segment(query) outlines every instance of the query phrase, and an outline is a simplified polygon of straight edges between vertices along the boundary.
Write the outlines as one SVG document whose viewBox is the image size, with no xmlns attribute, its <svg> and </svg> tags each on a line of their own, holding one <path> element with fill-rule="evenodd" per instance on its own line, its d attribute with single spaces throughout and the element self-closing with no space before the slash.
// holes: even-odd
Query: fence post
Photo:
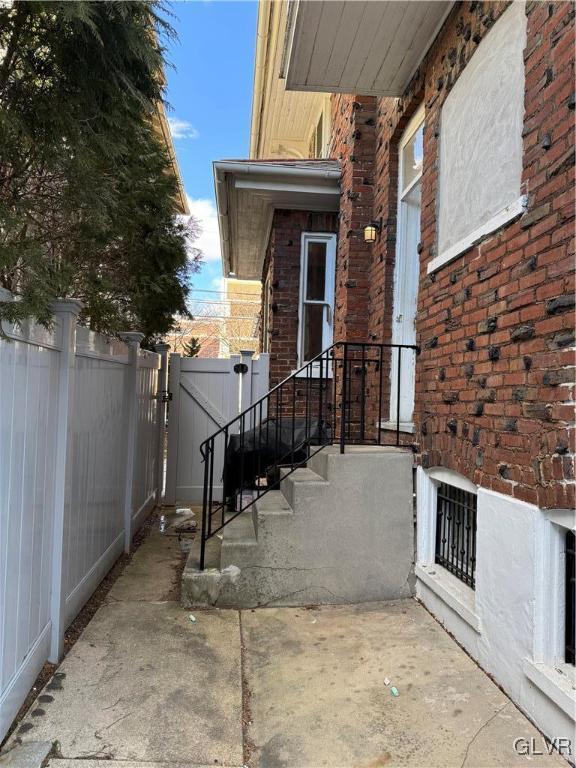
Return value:
<svg viewBox="0 0 576 768">
<path fill-rule="evenodd" d="M 61 347 L 59 359 L 58 389 L 56 407 L 57 418 L 56 423 L 55 446 L 54 505 L 50 607 L 51 633 L 49 661 L 57 664 L 63 656 L 64 644 L 66 590 L 64 560 L 64 537 L 67 496 L 68 490 L 66 482 L 72 480 L 68 476 L 67 468 L 70 458 L 68 441 L 69 437 L 69 425 L 73 404 L 73 396 L 75 361 L 76 329 L 78 315 L 83 306 L 81 302 L 74 299 L 63 299 L 55 302 L 53 306 L 54 315 L 60 323 L 61 331 Z"/>
<path fill-rule="evenodd" d="M 252 402 L 252 358 L 254 353 L 252 351 L 240 350 L 241 364 L 246 366 L 246 371 L 240 373 L 239 377 L 240 397 L 239 407 L 241 412 L 247 410 L 250 406 Z M 254 428 L 255 414 L 251 413 L 250 418 L 249 428 Z"/>
<path fill-rule="evenodd" d="M 269 353 L 260 353 L 258 359 L 253 360 L 252 373 L 252 403 L 260 399 L 266 395 L 270 388 L 269 379 Z M 266 400 L 262 405 L 262 418 L 267 419 L 267 408 L 268 404 Z M 255 370 L 258 374 L 255 376 Z"/>
<path fill-rule="evenodd" d="M 157 458 L 156 471 L 156 504 L 159 505 L 162 501 L 164 482 L 164 459 L 166 424 L 166 417 L 168 405 L 168 353 L 170 349 L 170 345 L 166 343 L 155 344 L 155 350 L 160 356 L 161 360 L 161 364 L 158 375 L 157 408 L 158 432 Z"/>
<path fill-rule="evenodd" d="M 126 332 L 119 335 L 128 347 L 129 362 L 126 381 L 126 407 L 127 411 L 126 432 L 126 439 L 127 443 L 126 456 L 123 521 L 124 527 L 124 551 L 129 554 L 131 547 L 132 532 L 133 492 L 137 432 L 138 400 L 138 369 L 140 344 L 145 335 L 139 332 Z"/>
<path fill-rule="evenodd" d="M 168 445 L 165 494 L 164 503 L 168 505 L 174 505 L 176 501 L 177 467 L 178 457 L 179 415 L 180 380 L 181 372 L 181 355 L 177 353 L 171 353 L 170 358 L 168 381 L 168 388 L 172 396 L 169 412 L 168 425 Z"/>
</svg>

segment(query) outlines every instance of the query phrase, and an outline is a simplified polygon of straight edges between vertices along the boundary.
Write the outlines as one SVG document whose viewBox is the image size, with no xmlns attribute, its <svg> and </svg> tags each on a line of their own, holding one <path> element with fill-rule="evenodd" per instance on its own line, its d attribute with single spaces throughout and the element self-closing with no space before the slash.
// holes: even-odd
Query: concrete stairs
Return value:
<svg viewBox="0 0 576 768">
<path fill-rule="evenodd" d="M 183 574 L 182 601 L 186 607 L 213 605 L 225 607 L 288 606 L 334 603 L 347 603 L 405 598 L 412 595 L 414 548 L 412 453 L 401 449 L 382 447 L 348 447 L 342 455 L 337 446 L 329 446 L 310 459 L 307 466 L 288 474 L 284 471 L 279 490 L 268 492 L 249 509 L 225 527 L 221 545 L 219 567 L 198 571 L 196 558 L 192 553 Z"/>
</svg>

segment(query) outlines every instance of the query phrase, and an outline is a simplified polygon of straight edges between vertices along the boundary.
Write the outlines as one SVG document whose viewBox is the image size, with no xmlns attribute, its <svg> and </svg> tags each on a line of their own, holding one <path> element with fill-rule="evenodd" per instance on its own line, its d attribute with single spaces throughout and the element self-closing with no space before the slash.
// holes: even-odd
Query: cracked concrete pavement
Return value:
<svg viewBox="0 0 576 768">
<path fill-rule="evenodd" d="M 541 735 L 420 605 L 413 600 L 316 608 L 277 608 L 238 610 L 208 609 L 194 611 L 195 622 L 175 599 L 177 570 L 180 554 L 177 539 L 154 530 L 138 551 L 94 617 L 17 730 L 0 762 L 1 768 L 39 768 L 48 753 L 47 768 L 160 768 L 199 768 L 217 765 L 225 768 L 373 768 L 389 766 L 480 768 L 567 765 L 558 755 L 529 758 L 514 753 L 514 738 L 533 739 L 545 751 Z"/>
</svg>

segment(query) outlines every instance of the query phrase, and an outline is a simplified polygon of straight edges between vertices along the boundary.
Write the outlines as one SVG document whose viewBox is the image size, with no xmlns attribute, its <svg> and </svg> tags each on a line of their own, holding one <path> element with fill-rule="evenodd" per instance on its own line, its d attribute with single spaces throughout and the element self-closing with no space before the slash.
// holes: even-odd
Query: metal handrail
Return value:
<svg viewBox="0 0 576 768">
<path fill-rule="evenodd" d="M 279 486 L 281 468 L 285 476 L 291 474 L 327 445 L 336 443 L 344 453 L 346 445 L 382 445 L 381 427 L 383 402 L 390 394 L 384 385 L 390 380 L 383 375 L 385 366 L 391 364 L 393 353 L 397 355 L 397 389 L 395 445 L 400 445 L 400 390 L 402 354 L 405 349 L 417 354 L 420 349 L 415 345 L 379 344 L 368 342 L 338 341 L 334 343 L 276 385 L 267 393 L 206 439 L 200 446 L 204 467 L 204 477 L 200 569 L 205 567 L 206 542 L 269 491 Z M 222 464 L 222 500 L 214 502 L 214 472 L 217 455 Z"/>
</svg>

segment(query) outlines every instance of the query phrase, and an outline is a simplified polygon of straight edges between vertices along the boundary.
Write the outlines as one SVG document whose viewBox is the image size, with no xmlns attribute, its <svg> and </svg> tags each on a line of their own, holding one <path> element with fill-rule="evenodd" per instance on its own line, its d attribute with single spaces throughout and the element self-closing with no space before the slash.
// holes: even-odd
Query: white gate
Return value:
<svg viewBox="0 0 576 768">
<path fill-rule="evenodd" d="M 249 351 L 226 359 L 184 358 L 177 354 L 170 355 L 169 388 L 172 398 L 169 405 L 168 438 L 165 503 L 187 502 L 197 504 L 202 502 L 204 470 L 200 452 L 201 443 L 265 394 L 269 388 L 269 354 L 262 354 L 254 360 Z M 217 455 L 215 459 L 214 498 L 220 498 L 221 490 L 220 480 L 223 455 Z"/>
</svg>

